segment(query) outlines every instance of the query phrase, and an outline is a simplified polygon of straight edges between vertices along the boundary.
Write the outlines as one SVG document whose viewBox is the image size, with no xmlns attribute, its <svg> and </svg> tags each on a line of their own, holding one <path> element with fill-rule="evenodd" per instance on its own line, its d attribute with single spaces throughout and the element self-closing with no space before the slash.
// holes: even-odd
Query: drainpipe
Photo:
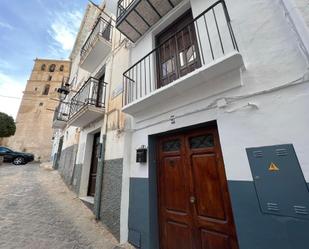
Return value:
<svg viewBox="0 0 309 249">
<path fill-rule="evenodd" d="M 96 220 L 100 219 L 101 200 L 102 190 L 102 186 L 104 173 L 105 159 L 106 140 L 107 126 L 108 113 L 109 99 L 109 94 L 111 89 L 113 60 L 114 55 L 112 54 L 111 53 L 111 58 L 109 72 L 109 81 L 105 80 L 110 83 L 107 86 L 107 90 L 105 102 L 105 110 L 102 128 L 101 129 L 101 134 L 100 143 L 101 145 L 100 156 L 98 160 L 98 166 L 97 170 L 96 183 L 94 201 L 94 212 Z"/>
</svg>

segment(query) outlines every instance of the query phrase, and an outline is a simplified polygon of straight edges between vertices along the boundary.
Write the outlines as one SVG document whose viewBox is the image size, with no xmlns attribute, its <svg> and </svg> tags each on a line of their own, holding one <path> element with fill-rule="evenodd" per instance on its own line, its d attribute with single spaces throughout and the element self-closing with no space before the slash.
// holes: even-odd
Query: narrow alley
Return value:
<svg viewBox="0 0 309 249">
<path fill-rule="evenodd" d="M 93 215 L 87 207 L 67 189 L 57 171 L 50 171 L 39 166 L 39 164 L 28 164 L 23 166 L 1 165 L 0 168 L 0 249 L 15 249 L 19 248 L 28 249 L 61 249 L 76 248 L 85 249 L 95 248 L 111 249 L 122 248 L 117 246 L 116 241 L 112 236 L 101 224 L 96 222 Z"/>
</svg>

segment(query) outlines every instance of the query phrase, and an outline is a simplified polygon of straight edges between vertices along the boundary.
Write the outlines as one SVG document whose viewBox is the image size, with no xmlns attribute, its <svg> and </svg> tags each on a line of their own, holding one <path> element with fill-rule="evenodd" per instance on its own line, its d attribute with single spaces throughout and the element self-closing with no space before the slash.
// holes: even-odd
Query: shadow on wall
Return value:
<svg viewBox="0 0 309 249">
<path fill-rule="evenodd" d="M 79 181 L 77 178 L 78 174 L 80 179 L 80 174 L 77 173 L 79 168 L 80 169 L 81 169 L 80 165 L 75 164 L 78 146 L 77 144 L 71 146 L 64 149 L 61 153 L 60 161 L 58 170 L 64 181 L 73 191 L 77 193 L 79 188 L 76 186 Z"/>
</svg>

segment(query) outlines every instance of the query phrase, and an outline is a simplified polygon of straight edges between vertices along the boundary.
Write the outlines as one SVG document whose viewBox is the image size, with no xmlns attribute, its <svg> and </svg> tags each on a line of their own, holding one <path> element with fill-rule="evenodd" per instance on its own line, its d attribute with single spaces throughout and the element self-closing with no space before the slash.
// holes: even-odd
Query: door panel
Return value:
<svg viewBox="0 0 309 249">
<path fill-rule="evenodd" d="M 225 214 L 224 205 L 221 189 L 217 163 L 216 162 L 216 154 L 200 154 L 198 155 L 193 155 L 191 161 L 192 168 L 193 172 L 193 182 L 195 191 L 197 215 L 201 218 L 209 218 L 221 220 L 226 220 Z"/>
<path fill-rule="evenodd" d="M 158 186 L 160 195 L 159 196 L 159 216 L 161 229 L 160 230 L 160 236 L 163 238 L 161 248 L 180 248 L 187 249 L 192 247 L 192 231 L 190 206 L 188 200 L 190 196 L 190 191 L 185 169 L 186 165 L 184 158 L 184 142 L 183 137 L 174 136 L 167 139 L 163 138 L 158 145 L 158 150 L 160 154 L 158 176 L 160 184 Z"/>
<path fill-rule="evenodd" d="M 238 247 L 235 228 L 232 213 L 227 184 L 217 129 L 214 127 L 194 131 L 190 131 L 170 136 L 164 136 L 159 138 L 157 143 L 158 157 L 158 165 L 157 169 L 158 179 L 158 200 L 159 216 L 160 238 L 160 249 L 177 249 L 181 248 L 190 249 L 237 249 Z"/>
<path fill-rule="evenodd" d="M 219 233 L 209 231 L 202 229 L 201 231 L 202 249 L 231 249 L 230 245 L 229 236 Z"/>
<path fill-rule="evenodd" d="M 175 156 L 171 157 L 164 157 L 162 170 L 165 189 L 164 196 L 164 201 L 166 209 L 170 211 L 181 212 L 185 213 L 188 211 L 187 198 L 187 187 L 185 183 L 182 179 L 184 179 L 184 168 L 183 163 L 180 156 Z"/>
<path fill-rule="evenodd" d="M 183 224 L 171 221 L 168 221 L 166 226 L 167 234 L 167 248 L 169 248 L 188 249 L 188 246 L 192 245 L 191 229 L 187 224 Z"/>
</svg>

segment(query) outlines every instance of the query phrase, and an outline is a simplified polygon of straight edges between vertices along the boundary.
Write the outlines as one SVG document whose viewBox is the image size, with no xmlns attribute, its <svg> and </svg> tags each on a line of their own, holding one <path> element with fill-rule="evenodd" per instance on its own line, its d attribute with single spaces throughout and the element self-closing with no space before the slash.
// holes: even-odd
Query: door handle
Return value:
<svg viewBox="0 0 309 249">
<path fill-rule="evenodd" d="M 196 200 L 197 199 L 193 196 L 191 196 L 190 199 L 190 203 L 194 204 Z"/>
</svg>

